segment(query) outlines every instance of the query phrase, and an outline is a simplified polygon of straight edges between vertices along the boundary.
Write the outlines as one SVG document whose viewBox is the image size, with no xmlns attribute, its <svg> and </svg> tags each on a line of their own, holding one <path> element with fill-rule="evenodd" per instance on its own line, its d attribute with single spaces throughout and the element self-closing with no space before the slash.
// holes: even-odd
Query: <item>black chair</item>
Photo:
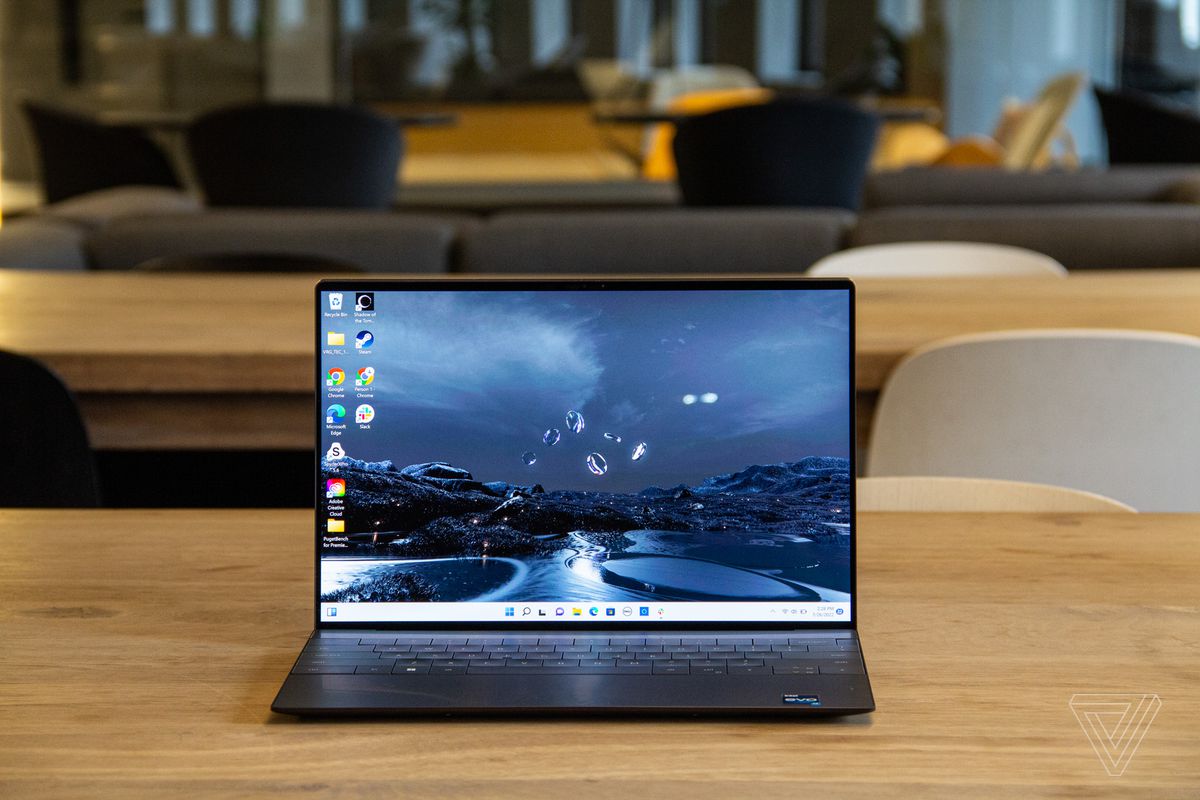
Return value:
<svg viewBox="0 0 1200 800">
<path fill-rule="evenodd" d="M 318 256 L 255 253 L 257 254 L 226 254 L 167 256 L 151 259 L 135 266 L 134 270 L 150 272 L 244 272 L 342 274 L 364 272 L 360 267 Z"/>
<path fill-rule="evenodd" d="M 673 146 L 683 204 L 690 206 L 812 206 L 857 209 L 879 124 L 877 116 L 842 101 L 824 100 L 790 100 L 728 108 L 687 118 L 678 124 Z"/>
<path fill-rule="evenodd" d="M 187 129 L 187 141 L 195 173 L 210 206 L 334 208 L 388 208 L 393 203 L 403 146 L 402 134 L 395 122 L 364 108 L 301 104 L 261 104 L 221 109 L 202 116 Z"/>
<path fill-rule="evenodd" d="M 0 439 L 4 455 L 0 472 L 0 507 L 94 507 L 100 504 L 99 483 L 94 459 L 83 423 L 72 395 L 56 375 L 33 359 L 0 350 L 0 415 L 6 421 Z"/>
<path fill-rule="evenodd" d="M 1177 164 L 1200 163 L 1200 118 L 1184 109 L 1172 107 L 1146 94 L 1122 91 L 1112 91 L 1094 87 L 1108 144 L 1109 164 Z"/>
<path fill-rule="evenodd" d="M 138 128 L 104 125 L 86 116 L 26 101 L 22 107 L 33 134 L 46 202 L 51 203 L 84 193 L 118 186 L 135 185 L 164 186 L 178 188 L 181 184 L 169 160 L 159 147 Z"/>
</svg>

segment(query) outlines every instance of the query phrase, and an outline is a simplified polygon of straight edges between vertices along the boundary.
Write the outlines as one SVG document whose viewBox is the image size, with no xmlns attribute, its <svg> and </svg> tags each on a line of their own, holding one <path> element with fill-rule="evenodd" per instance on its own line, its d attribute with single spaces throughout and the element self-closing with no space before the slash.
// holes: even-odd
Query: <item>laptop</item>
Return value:
<svg viewBox="0 0 1200 800">
<path fill-rule="evenodd" d="M 315 627 L 273 703 L 274 711 L 296 715 L 535 714 L 770 714 L 800 717 L 873 711 L 874 704 L 858 635 L 855 591 L 854 292 L 847 279 L 465 279 L 324 280 L 316 287 Z"/>
</svg>

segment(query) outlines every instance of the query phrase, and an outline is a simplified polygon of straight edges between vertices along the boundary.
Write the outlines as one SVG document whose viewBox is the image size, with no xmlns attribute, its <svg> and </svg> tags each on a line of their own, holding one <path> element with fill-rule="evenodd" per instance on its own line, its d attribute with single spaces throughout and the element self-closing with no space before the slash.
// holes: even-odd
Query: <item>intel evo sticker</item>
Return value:
<svg viewBox="0 0 1200 800">
<path fill-rule="evenodd" d="M 810 695 L 790 693 L 784 693 L 782 696 L 782 702 L 785 704 L 796 705 L 805 705 L 815 707 L 821 705 L 819 697 L 815 695 Z"/>
</svg>

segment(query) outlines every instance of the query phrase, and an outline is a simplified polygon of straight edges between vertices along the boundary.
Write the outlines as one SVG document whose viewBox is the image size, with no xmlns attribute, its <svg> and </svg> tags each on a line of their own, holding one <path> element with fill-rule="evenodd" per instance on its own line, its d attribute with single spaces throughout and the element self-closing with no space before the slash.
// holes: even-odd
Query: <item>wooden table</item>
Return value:
<svg viewBox="0 0 1200 800">
<path fill-rule="evenodd" d="M 654 720 L 304 722 L 272 714 L 267 708 L 310 628 L 311 522 L 304 511 L 7 511 L 0 517 L 0 797 L 428 797 L 447 798 L 660 796 L 665 797 L 980 798 L 1089 797 L 1196 798 L 1200 786 L 1200 515 L 863 515 L 859 535 L 861 627 L 878 710 L 872 715 L 825 722 Z M 1122 777 L 1108 777 L 1068 706 L 1073 694 L 1102 692 L 1158 694 L 1162 707 Z"/>
<path fill-rule="evenodd" d="M 108 273 L 67 274 L 2 271 L 0 281 L 0 347 L 40 357 L 58 371 L 77 393 L 95 446 L 102 449 L 309 449 L 312 445 L 312 291 L 316 275 L 221 276 Z M 1106 327 L 1164 330 L 1200 335 L 1200 270 L 1075 273 L 1067 279 L 864 280 L 859 282 L 858 389 L 866 407 L 898 360 L 917 346 L 962 333 L 1032 327 Z"/>
</svg>

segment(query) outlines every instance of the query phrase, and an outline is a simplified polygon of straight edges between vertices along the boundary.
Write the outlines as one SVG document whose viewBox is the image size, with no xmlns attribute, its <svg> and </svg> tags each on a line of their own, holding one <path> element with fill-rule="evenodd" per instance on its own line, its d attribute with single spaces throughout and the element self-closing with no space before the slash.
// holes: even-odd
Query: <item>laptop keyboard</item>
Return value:
<svg viewBox="0 0 1200 800">
<path fill-rule="evenodd" d="M 293 674 L 362 674 L 383 675 L 450 674 L 461 675 L 630 674 L 649 675 L 802 675 L 865 674 L 857 639 L 781 634 L 769 636 L 736 637 L 712 636 L 574 636 L 570 635 L 454 637 L 415 636 L 325 637 L 310 639 L 293 669 Z"/>
</svg>

